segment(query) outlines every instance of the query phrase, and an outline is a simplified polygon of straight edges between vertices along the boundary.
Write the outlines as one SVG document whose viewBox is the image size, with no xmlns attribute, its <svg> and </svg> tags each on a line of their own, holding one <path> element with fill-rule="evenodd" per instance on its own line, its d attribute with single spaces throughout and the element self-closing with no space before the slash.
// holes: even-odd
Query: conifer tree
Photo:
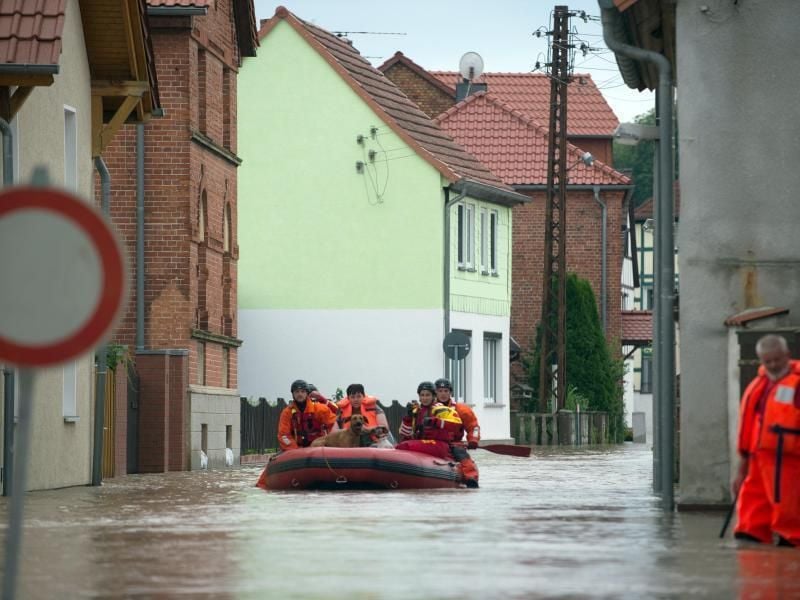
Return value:
<svg viewBox="0 0 800 600">
<path fill-rule="evenodd" d="M 609 437 L 611 441 L 622 442 L 624 433 L 624 406 L 622 396 L 622 361 L 615 359 L 606 342 L 600 322 L 595 296 L 588 281 L 571 272 L 567 277 L 566 288 L 567 311 L 566 316 L 566 362 L 567 382 L 569 387 L 588 400 L 588 405 L 580 408 L 587 410 L 608 412 L 609 420 Z M 527 357 L 525 364 L 530 384 L 533 389 L 533 396 L 529 410 L 538 411 L 539 367 L 541 326 L 539 324 L 533 350 Z"/>
</svg>

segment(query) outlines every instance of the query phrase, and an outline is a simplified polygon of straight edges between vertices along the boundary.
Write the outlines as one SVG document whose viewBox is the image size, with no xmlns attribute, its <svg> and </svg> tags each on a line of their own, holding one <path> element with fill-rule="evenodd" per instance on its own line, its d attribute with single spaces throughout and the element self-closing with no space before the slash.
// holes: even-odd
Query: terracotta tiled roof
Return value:
<svg viewBox="0 0 800 600">
<path fill-rule="evenodd" d="M 622 336 L 621 345 L 646 345 L 652 342 L 653 327 L 652 318 L 652 311 L 621 311 Z"/>
<path fill-rule="evenodd" d="M 433 165 L 452 184 L 464 178 L 485 184 L 513 194 L 513 190 L 504 184 L 501 179 L 460 146 L 412 102 L 403 93 L 398 87 L 370 64 L 352 45 L 323 29 L 302 20 L 281 6 L 277 8 L 274 16 L 264 23 L 259 34 L 259 39 L 263 39 L 279 20 L 284 20 L 303 36 L 355 91 L 379 114 L 385 115 L 386 123 L 423 158 Z"/>
<path fill-rule="evenodd" d="M 61 39 L 64 22 L 66 0 L 39 0 L 34 2 L 21 0 L 0 0 L 0 64 L 58 65 L 61 51 Z"/>
<path fill-rule="evenodd" d="M 573 81 L 568 87 L 567 131 L 569 136 L 606 136 L 611 137 L 619 122 L 612 110 L 588 74 L 575 74 Z M 487 91 L 496 95 L 546 128 L 549 123 L 550 89 L 550 80 L 547 75 L 535 73 L 485 73 L 474 82 L 487 84 Z M 455 92 L 456 84 L 462 79 L 458 72 L 431 71 L 431 74 L 446 84 Z"/>
<path fill-rule="evenodd" d="M 653 198 L 651 197 L 646 200 L 635 209 L 634 214 L 634 218 L 636 222 L 644 221 L 649 218 L 653 218 Z M 680 190 L 679 181 L 677 180 L 673 184 L 674 204 L 674 216 L 676 221 L 679 220 L 680 212 Z"/>
<path fill-rule="evenodd" d="M 509 185 L 534 185 L 547 183 L 548 144 L 547 131 L 521 112 L 500 100 L 493 92 L 477 92 L 435 119 L 440 126 Z M 569 185 L 626 185 L 631 182 L 629 178 L 599 161 L 595 161 L 591 167 L 580 161 L 584 151 L 569 143 Z"/>
<path fill-rule="evenodd" d="M 731 316 L 726 319 L 724 323 L 727 326 L 746 326 L 749 322 L 769 317 L 783 315 L 789 313 L 789 309 L 784 307 L 759 307 L 757 308 L 751 308 Z"/>
</svg>

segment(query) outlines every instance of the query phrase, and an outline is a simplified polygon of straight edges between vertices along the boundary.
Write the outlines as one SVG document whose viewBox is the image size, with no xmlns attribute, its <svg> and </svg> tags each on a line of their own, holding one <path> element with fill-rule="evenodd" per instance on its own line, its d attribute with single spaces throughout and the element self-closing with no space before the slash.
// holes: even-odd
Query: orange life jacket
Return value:
<svg viewBox="0 0 800 600">
<path fill-rule="evenodd" d="M 772 388 L 767 398 L 764 413 L 759 444 L 759 449 L 770 450 L 777 450 L 779 442 L 779 430 L 784 430 L 782 445 L 783 455 L 800 455 L 800 409 L 795 407 L 794 400 L 800 385 L 800 372 L 795 368 L 777 382 Z"/>
<path fill-rule="evenodd" d="M 362 401 L 359 409 L 360 414 L 364 416 L 366 420 L 366 424 L 368 428 L 373 428 L 379 425 L 377 418 L 378 411 L 377 404 L 377 398 L 370 396 L 365 396 Z M 340 421 L 340 426 L 344 429 L 348 429 L 350 425 L 349 420 L 353 413 L 353 406 L 348 396 L 336 403 L 340 411 L 339 417 Z"/>
</svg>

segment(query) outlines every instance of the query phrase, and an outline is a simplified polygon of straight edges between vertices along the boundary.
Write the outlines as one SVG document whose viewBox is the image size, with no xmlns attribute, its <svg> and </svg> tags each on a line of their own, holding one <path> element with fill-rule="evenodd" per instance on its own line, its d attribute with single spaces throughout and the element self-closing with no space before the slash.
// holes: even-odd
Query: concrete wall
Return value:
<svg viewBox="0 0 800 600">
<path fill-rule="evenodd" d="M 725 317 L 749 307 L 764 305 L 789 307 L 796 319 L 800 311 L 800 238 L 797 233 L 800 172 L 795 161 L 800 140 L 800 121 L 797 117 L 797 87 L 794 75 L 800 71 L 800 55 L 790 51 L 800 26 L 800 10 L 793 0 L 751 0 L 743 4 L 690 1 L 677 2 L 676 27 L 682 206 L 679 238 L 681 282 L 681 467 L 680 502 L 692 504 L 722 503 L 729 501 L 728 334 L 723 324 Z M 701 5 L 711 6 L 709 11 L 700 12 Z"/>
</svg>

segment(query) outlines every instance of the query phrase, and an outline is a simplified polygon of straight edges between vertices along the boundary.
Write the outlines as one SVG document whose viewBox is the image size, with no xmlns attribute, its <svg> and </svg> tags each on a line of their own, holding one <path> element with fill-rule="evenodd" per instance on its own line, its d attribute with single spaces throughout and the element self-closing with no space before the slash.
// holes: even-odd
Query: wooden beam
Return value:
<svg viewBox="0 0 800 600">
<path fill-rule="evenodd" d="M 109 123 L 104 125 L 101 134 L 101 153 L 111 141 L 118 130 L 125 122 L 132 111 L 140 100 L 139 96 L 128 96 L 119 107 Z"/>
<path fill-rule="evenodd" d="M 92 143 L 92 157 L 94 158 L 101 155 L 104 148 L 102 143 L 103 137 L 103 96 L 92 96 L 91 101 Z"/>
<path fill-rule="evenodd" d="M 108 96 L 112 97 L 133 96 L 140 97 L 149 90 L 149 81 L 120 81 L 92 80 L 92 96 Z"/>
<path fill-rule="evenodd" d="M 11 97 L 10 102 L 10 118 L 13 118 L 20 109 L 35 87 L 31 86 L 19 86 Z"/>
</svg>

